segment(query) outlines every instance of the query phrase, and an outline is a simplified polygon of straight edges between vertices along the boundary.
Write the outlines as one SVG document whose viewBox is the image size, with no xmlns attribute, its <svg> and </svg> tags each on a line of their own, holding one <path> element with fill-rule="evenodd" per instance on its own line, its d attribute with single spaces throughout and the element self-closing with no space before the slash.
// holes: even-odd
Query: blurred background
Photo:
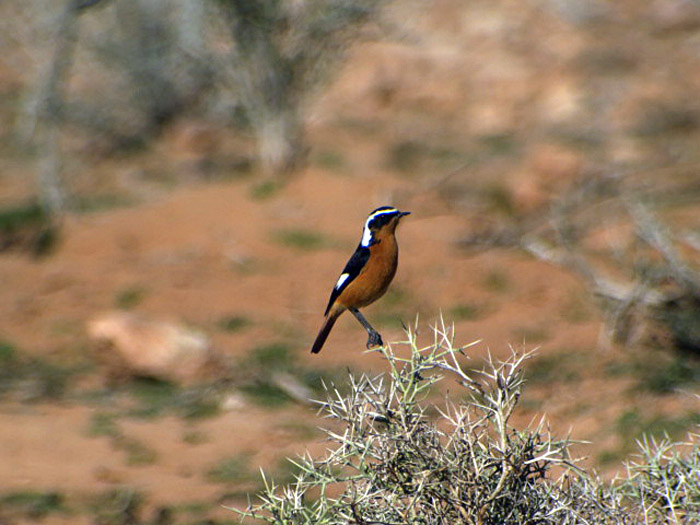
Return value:
<svg viewBox="0 0 700 525">
<path fill-rule="evenodd" d="M 467 365 L 479 370 L 480 356 L 540 347 L 526 368 L 527 386 L 515 422 L 524 425 L 546 414 L 554 433 L 590 442 L 575 449 L 606 478 L 616 475 L 643 434 L 681 439 L 700 423 L 697 395 L 700 375 L 700 5 L 696 0 L 607 1 L 599 0 L 69 0 L 0 2 L 0 491 L 0 523 L 229 523 L 239 519 L 221 505 L 240 505 L 261 486 L 259 466 L 283 483 L 294 475 L 286 456 L 324 451 L 322 420 L 307 399 L 321 397 L 321 380 L 342 382 L 347 370 L 381 373 L 386 365 L 377 355 L 363 353 L 366 334 L 351 316 L 341 318 L 320 356 L 308 353 L 336 277 L 357 244 L 365 217 L 374 208 L 388 203 L 413 212 L 400 228 L 401 266 L 389 293 L 365 313 L 388 341 L 403 340 L 402 323 L 417 323 L 427 345 L 431 327 L 442 314 L 463 345 L 480 338 Z M 449 394 L 464 396 L 455 383 Z"/>
</svg>

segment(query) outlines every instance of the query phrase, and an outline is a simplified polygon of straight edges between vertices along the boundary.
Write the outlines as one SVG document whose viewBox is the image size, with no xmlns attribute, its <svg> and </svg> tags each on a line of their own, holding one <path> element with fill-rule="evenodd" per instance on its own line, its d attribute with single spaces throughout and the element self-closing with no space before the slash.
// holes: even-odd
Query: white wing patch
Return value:
<svg viewBox="0 0 700 525">
<path fill-rule="evenodd" d="M 339 278 L 335 286 L 335 290 L 340 289 L 340 288 L 343 284 L 349 277 L 349 274 L 347 273 L 343 273 Z"/>
</svg>

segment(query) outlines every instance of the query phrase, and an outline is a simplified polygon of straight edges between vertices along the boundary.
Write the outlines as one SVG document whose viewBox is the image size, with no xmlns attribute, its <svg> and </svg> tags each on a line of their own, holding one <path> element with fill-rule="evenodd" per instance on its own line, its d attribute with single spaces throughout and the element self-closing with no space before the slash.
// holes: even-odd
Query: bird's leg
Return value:
<svg viewBox="0 0 700 525">
<path fill-rule="evenodd" d="M 375 347 L 379 347 L 384 346 L 381 336 L 371 325 L 361 313 L 360 311 L 355 308 L 349 308 L 350 312 L 354 315 L 361 324 L 364 327 L 368 334 L 367 348 L 370 349 Z"/>
</svg>

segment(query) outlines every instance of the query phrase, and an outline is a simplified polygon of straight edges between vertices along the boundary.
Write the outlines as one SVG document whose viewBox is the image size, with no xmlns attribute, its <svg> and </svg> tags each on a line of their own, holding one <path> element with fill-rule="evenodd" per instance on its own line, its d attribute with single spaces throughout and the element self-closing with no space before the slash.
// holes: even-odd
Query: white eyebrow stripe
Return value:
<svg viewBox="0 0 700 525">
<path fill-rule="evenodd" d="M 399 212 L 396 208 L 391 208 L 378 211 L 370 215 L 367 219 L 364 226 L 361 244 L 364 247 L 369 247 L 372 239 L 372 233 L 369 227 L 369 223 L 378 216 L 384 214 L 391 214 Z"/>
<path fill-rule="evenodd" d="M 386 209 L 378 211 L 370 215 L 367 219 L 365 225 L 367 226 L 371 220 L 372 220 L 378 216 L 384 214 L 389 214 L 398 212 L 399 211 L 395 208 L 390 208 L 392 209 Z"/>
<path fill-rule="evenodd" d="M 340 288 L 345 281 L 349 278 L 349 274 L 347 273 L 343 273 L 339 278 L 335 286 L 335 288 L 336 290 Z"/>
</svg>

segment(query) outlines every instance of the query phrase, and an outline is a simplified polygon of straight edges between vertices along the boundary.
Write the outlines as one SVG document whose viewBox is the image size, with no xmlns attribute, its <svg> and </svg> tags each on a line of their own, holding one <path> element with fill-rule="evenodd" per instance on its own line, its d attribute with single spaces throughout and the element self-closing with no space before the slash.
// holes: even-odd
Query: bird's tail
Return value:
<svg viewBox="0 0 700 525">
<path fill-rule="evenodd" d="M 320 352 L 329 334 L 337 319 L 342 312 L 342 310 L 331 310 L 326 317 L 323 324 L 320 329 L 318 334 L 312 347 L 311 352 L 315 354 Z"/>
</svg>

